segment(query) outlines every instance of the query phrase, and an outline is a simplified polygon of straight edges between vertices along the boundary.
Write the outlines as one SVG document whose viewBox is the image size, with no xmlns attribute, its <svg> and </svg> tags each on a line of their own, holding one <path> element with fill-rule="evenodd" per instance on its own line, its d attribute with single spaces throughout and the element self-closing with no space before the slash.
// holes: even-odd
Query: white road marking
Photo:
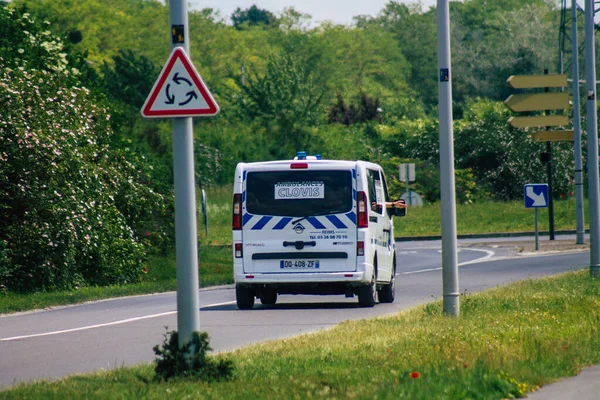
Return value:
<svg viewBox="0 0 600 400">
<path fill-rule="evenodd" d="M 471 248 L 473 249 L 462 249 L 463 251 L 466 250 L 477 251 L 486 253 L 486 255 L 480 258 L 473 260 L 460 263 L 457 265 L 460 266 L 467 265 L 482 262 L 489 259 L 494 256 L 495 253 L 493 251 L 482 249 L 477 249 Z M 427 272 L 436 271 L 442 270 L 442 266 L 437 268 L 432 268 L 405 272 L 395 274 L 397 275 L 407 275 Z M 441 249 L 437 251 L 441 253 Z M 460 249 L 456 250 L 460 252 Z"/>
<path fill-rule="evenodd" d="M 110 322 L 63 330 L 26 335 L 4 338 L 0 338 L 0 342 L 4 342 L 20 340 L 32 338 L 62 334 L 94 329 L 110 326 L 118 325 L 148 319 L 176 314 L 177 311 L 170 311 L 168 312 L 132 318 Z M 484 252 L 487 254 L 481 258 L 457 264 L 458 266 L 471 264 L 483 261 L 490 258 L 495 254 L 493 251 L 478 249 L 467 249 L 474 251 Z M 398 275 L 406 275 L 443 270 L 440 266 L 439 268 L 433 268 L 399 273 Z M 201 309 L 205 308 L 231 304 L 235 303 L 235 301 L 231 301 L 227 302 L 217 303 L 202 306 Z"/>
<path fill-rule="evenodd" d="M 88 330 L 134 322 L 142 320 L 156 318 L 176 314 L 176 310 L 167 312 L 131 318 L 100 324 L 92 325 L 69 329 L 26 335 L 4 338 L 0 338 L 0 342 L 5 342 L 40 337 L 62 334 L 80 331 Z M 235 303 L 235 301 L 228 301 L 230 302 L 216 303 L 203 306 L 200 308 L 212 307 L 231 304 Z"/>
</svg>

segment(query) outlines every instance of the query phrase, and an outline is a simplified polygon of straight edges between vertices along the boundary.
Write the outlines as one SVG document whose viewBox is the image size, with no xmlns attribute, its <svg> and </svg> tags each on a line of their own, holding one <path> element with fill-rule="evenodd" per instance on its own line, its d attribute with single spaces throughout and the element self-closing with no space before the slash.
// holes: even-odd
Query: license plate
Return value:
<svg viewBox="0 0 600 400">
<path fill-rule="evenodd" d="M 280 269 L 319 269 L 319 260 L 280 260 Z"/>
</svg>

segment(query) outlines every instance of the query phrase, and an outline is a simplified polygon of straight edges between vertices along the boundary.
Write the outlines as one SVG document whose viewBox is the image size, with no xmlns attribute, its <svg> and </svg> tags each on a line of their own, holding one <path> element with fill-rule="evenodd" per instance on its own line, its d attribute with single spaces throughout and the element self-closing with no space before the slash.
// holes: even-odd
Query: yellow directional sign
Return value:
<svg viewBox="0 0 600 400">
<path fill-rule="evenodd" d="M 531 138 L 536 142 L 541 142 L 564 141 L 574 141 L 574 130 L 564 130 L 562 131 L 542 131 L 536 132 L 531 134 Z"/>
<path fill-rule="evenodd" d="M 562 87 L 567 86 L 567 76 L 564 74 L 555 74 L 551 75 L 545 74 L 547 75 L 514 75 L 509 77 L 506 82 L 511 87 L 517 89 L 531 88 Z"/>
<path fill-rule="evenodd" d="M 509 118 L 508 122 L 512 127 L 519 128 L 535 127 L 554 126 L 565 126 L 569 124 L 569 120 L 568 116 L 564 115 L 550 115 L 546 116 L 533 116 L 513 117 Z"/>
<path fill-rule="evenodd" d="M 529 111 L 556 110 L 569 108 L 569 95 L 565 92 L 551 92 L 547 93 L 538 93 L 516 94 L 510 95 L 503 103 L 511 110 L 516 112 Z"/>
</svg>

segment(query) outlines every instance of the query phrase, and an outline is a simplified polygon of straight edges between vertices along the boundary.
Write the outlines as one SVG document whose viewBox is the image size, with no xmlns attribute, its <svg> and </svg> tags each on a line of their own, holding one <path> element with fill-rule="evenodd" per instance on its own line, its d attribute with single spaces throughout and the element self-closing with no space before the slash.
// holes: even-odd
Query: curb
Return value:
<svg viewBox="0 0 600 400">
<path fill-rule="evenodd" d="M 476 234 L 461 234 L 457 235 L 457 239 L 468 239 L 491 238 L 521 237 L 524 236 L 535 236 L 535 231 L 529 232 L 508 232 Z M 428 235 L 424 236 L 416 236 L 394 237 L 395 241 L 401 242 L 412 241 L 427 241 L 440 240 L 442 239 L 441 235 Z M 554 230 L 555 235 L 563 235 L 576 234 L 577 230 Z M 539 231 L 537 235 L 549 235 L 550 231 Z M 587 228 L 584 233 L 590 233 Z"/>
</svg>

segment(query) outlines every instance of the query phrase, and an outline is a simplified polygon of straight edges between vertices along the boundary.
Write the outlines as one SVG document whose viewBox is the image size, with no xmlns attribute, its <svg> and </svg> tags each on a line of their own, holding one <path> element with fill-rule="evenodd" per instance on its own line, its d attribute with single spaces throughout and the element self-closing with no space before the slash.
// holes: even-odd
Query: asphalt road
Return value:
<svg viewBox="0 0 600 400">
<path fill-rule="evenodd" d="M 67 375 L 150 362 L 155 358 L 152 347 L 163 342 L 165 331 L 176 329 L 176 293 L 168 293 L 109 300 L 73 306 L 0 317 L 0 389 L 22 381 L 59 378 Z M 216 351 L 226 351 L 256 342 L 292 336 L 330 327 L 344 320 L 367 318 L 388 314 L 436 299 L 442 296 L 441 261 L 439 242 L 422 243 L 398 243 L 399 260 L 396 299 L 393 304 L 378 304 L 373 308 L 359 308 L 356 298 L 347 299 L 342 296 L 280 296 L 275 306 L 263 306 L 258 303 L 253 310 L 241 311 L 236 309 L 234 289 L 227 287 L 200 291 L 200 328 L 209 333 L 211 346 Z M 584 268 L 590 263 L 588 252 L 531 257 L 506 258 L 507 254 L 497 250 L 469 248 L 459 250 L 459 285 L 461 293 L 475 292 L 515 281 Z"/>
</svg>

